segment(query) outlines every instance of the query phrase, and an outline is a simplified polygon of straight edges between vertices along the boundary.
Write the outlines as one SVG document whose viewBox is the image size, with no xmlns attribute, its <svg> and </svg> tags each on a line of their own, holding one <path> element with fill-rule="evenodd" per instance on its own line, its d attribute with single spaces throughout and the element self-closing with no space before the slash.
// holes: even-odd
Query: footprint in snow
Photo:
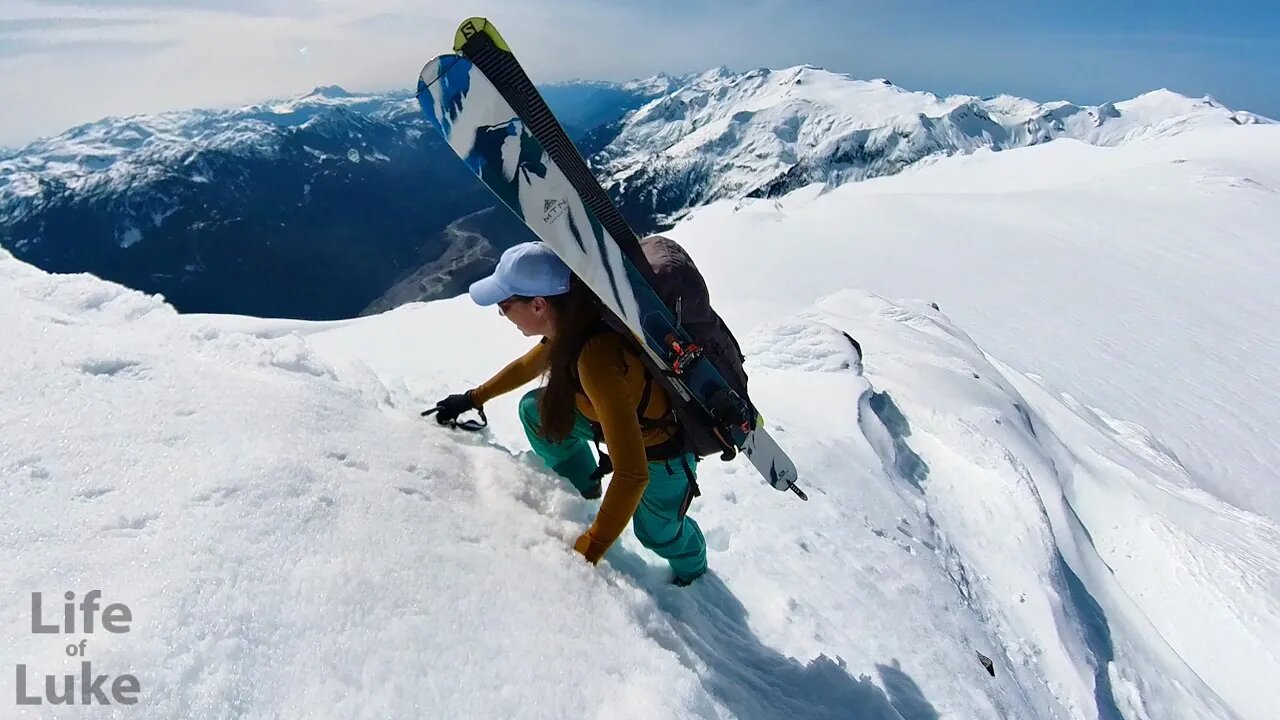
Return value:
<svg viewBox="0 0 1280 720">
<path fill-rule="evenodd" d="M 39 456 L 33 455 L 21 458 L 15 462 L 0 468 L 0 477 L 20 482 L 25 481 L 44 481 L 52 477 L 52 473 L 42 464 Z"/>
<path fill-rule="evenodd" d="M 108 531 L 120 531 L 128 533 L 145 530 L 152 521 L 160 516 L 157 512 L 130 517 L 118 516 L 115 522 L 103 528 Z"/>
<path fill-rule="evenodd" d="M 208 491 L 193 496 L 192 499 L 196 504 L 213 506 L 215 507 L 223 505 L 227 500 L 240 492 L 239 486 L 220 486 Z"/>
<path fill-rule="evenodd" d="M 325 454 L 325 457 L 336 460 L 345 467 L 353 468 L 364 471 L 368 471 L 369 467 L 367 463 L 357 458 L 350 457 L 347 453 L 339 451 L 330 451 Z"/>
<path fill-rule="evenodd" d="M 78 500 L 93 500 L 103 496 L 114 491 L 114 488 L 104 487 L 98 487 L 94 488 L 88 488 L 75 493 L 73 497 Z"/>
<path fill-rule="evenodd" d="M 731 542 L 732 533 L 729 529 L 722 527 L 716 527 L 704 531 L 705 540 L 708 548 L 714 551 L 723 552 L 728 550 Z"/>
<path fill-rule="evenodd" d="M 81 362 L 78 367 L 83 372 L 90 375 L 111 377 L 142 378 L 144 366 L 140 362 L 116 358 L 100 358 Z"/>
<path fill-rule="evenodd" d="M 401 486 L 396 488 L 404 495 L 425 500 L 427 497 L 424 492 L 415 488 Z"/>
</svg>

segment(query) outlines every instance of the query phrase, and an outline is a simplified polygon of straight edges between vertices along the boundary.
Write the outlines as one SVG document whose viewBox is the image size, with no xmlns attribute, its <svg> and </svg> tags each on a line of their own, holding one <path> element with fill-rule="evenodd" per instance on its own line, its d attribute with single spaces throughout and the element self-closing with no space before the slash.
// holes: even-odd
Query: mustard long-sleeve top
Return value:
<svg viewBox="0 0 1280 720">
<path fill-rule="evenodd" d="M 620 336 L 612 331 L 593 336 L 584 346 L 576 363 L 582 390 L 575 397 L 576 408 L 590 420 L 600 425 L 614 468 L 613 475 L 594 522 L 586 534 L 592 544 L 586 554 L 589 559 L 598 559 L 626 528 L 638 505 L 649 480 L 645 448 L 669 440 L 669 432 L 660 427 L 642 430 L 636 409 L 643 396 L 646 372 L 642 361 L 629 350 Z M 472 399 L 478 405 L 530 382 L 547 370 L 548 346 L 544 341 L 505 367 L 492 378 L 471 392 Z M 670 410 L 670 401 L 664 390 L 655 383 L 651 388 L 648 404 L 641 411 L 646 418 L 663 418 Z"/>
</svg>

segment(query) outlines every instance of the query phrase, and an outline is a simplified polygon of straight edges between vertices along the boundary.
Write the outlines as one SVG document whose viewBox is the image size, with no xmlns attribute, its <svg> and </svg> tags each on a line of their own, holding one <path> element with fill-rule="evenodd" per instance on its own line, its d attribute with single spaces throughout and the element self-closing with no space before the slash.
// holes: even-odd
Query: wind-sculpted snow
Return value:
<svg viewBox="0 0 1280 720">
<path fill-rule="evenodd" d="M 1280 139 L 1274 126 L 1201 130 L 1104 149 L 1068 140 L 1008 153 L 976 153 L 836 190 L 814 185 L 776 200 L 717 203 L 694 214 L 672 232 L 697 259 L 728 322 L 735 327 L 782 321 L 845 286 L 926 298 L 976 337 L 988 357 L 958 363 L 959 352 L 940 353 L 942 371 L 1002 385 L 1012 404 L 997 416 L 1002 426 L 1021 427 L 1035 454 L 987 444 L 998 433 L 987 427 L 967 441 L 945 440 L 945 450 L 930 453 L 931 425 L 954 423 L 953 413 L 919 415 L 913 403 L 936 409 L 944 399 L 913 362 L 897 387 L 887 381 L 897 363 L 851 326 L 831 323 L 864 341 L 867 373 L 876 389 L 862 415 L 878 417 L 887 431 L 868 430 L 888 469 L 931 492 L 942 490 L 937 458 L 986 458 L 960 477 L 966 489 L 984 493 L 987 467 L 1021 467 L 1021 488 L 1034 488 L 1066 566 L 1057 575 L 1090 627 L 1084 645 L 1096 656 L 1121 658 L 1138 636 L 1158 634 L 1168 648 L 1141 651 L 1152 657 L 1175 654 L 1242 717 L 1269 718 L 1272 706 L 1267 678 L 1277 676 L 1280 566 L 1270 548 L 1280 540 L 1275 476 L 1280 347 L 1267 333 L 1280 309 L 1272 286 L 1280 264 L 1273 228 L 1280 225 Z M 1106 693 L 1123 710 L 1123 698 L 1152 693 L 1112 675 Z M 950 331 L 919 312 L 902 314 L 902 323 L 940 335 Z M 966 396 L 955 407 L 986 406 L 992 401 Z M 1003 526 L 1010 520 L 988 509 L 989 522 Z"/>
<path fill-rule="evenodd" d="M 1208 668 L 1194 650 L 1217 630 L 1250 629 L 1260 649 L 1275 636 L 1274 578 L 1275 528 L 1167 481 L 1177 466 L 1153 461 L 1140 428 L 1082 410 L 990 358 L 944 315 L 921 302 L 893 303 L 860 291 L 843 291 L 743 335 L 754 398 L 806 476 L 807 504 L 765 486 L 745 461 L 700 464 L 701 497 L 692 508 L 708 536 L 712 573 L 687 590 L 668 586 L 668 572 L 629 535 L 594 569 L 569 548 L 595 510 L 530 454 L 510 394 L 489 403 L 490 429 L 475 435 L 440 428 L 417 413 L 446 393 L 472 386 L 530 344 L 490 310 L 461 299 L 413 305 L 354 321 L 306 322 L 177 313 L 158 299 L 89 277 L 47 275 L 0 252 L 0 308 L 11 321 L 0 349 L 2 410 L 0 554 L 12 560 L 0 577 L 0 640 L 28 676 L 71 672 L 63 639 L 30 633 L 30 594 L 101 589 L 105 602 L 127 603 L 135 621 L 125 635 L 89 635 L 87 657 L 101 673 L 134 673 L 142 683 L 138 711 L 153 717 L 489 717 L 988 718 L 1260 718 L 1257 691 L 1276 669 L 1250 647 L 1231 668 Z M 1174 595 L 1193 604 L 1195 619 L 1176 615 Z M 1248 557 L 1254 583 L 1237 573 Z M 977 660 L 993 658 L 994 678 Z"/>
</svg>

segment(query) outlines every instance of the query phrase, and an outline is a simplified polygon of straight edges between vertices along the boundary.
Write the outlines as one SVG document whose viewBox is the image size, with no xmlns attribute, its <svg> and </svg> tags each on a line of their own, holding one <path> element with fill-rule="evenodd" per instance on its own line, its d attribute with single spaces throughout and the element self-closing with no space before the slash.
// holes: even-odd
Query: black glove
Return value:
<svg viewBox="0 0 1280 720">
<path fill-rule="evenodd" d="M 470 391 L 460 394 L 453 394 L 438 402 L 436 406 L 421 413 L 423 417 L 436 414 L 438 424 L 458 426 L 457 419 L 462 413 L 472 410 L 480 410 L 472 399 Z M 484 418 L 482 411 L 480 416 Z"/>
</svg>

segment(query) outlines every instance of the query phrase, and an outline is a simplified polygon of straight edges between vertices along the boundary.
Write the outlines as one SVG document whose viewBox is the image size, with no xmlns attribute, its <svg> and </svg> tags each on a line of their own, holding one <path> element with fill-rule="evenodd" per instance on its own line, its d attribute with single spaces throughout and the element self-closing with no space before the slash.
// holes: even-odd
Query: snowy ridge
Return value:
<svg viewBox="0 0 1280 720">
<path fill-rule="evenodd" d="M 272 158 L 282 137 L 290 128 L 316 129 L 317 124 L 332 123 L 334 132 L 346 134 L 358 130 L 359 116 L 388 121 L 416 117 L 412 98 L 406 93 L 387 95 L 356 95 L 335 87 L 321 87 L 303 96 L 227 110 L 191 110 L 105 119 L 73 128 L 55 137 L 38 140 L 0 162 L 0 211 L 15 217 L 38 202 L 45 188 L 51 186 L 82 193 L 140 191 L 150 182 L 182 171 L 199 178 L 198 157 L 204 151 L 229 150 L 251 157 Z M 352 113 L 347 119 L 335 120 L 334 112 Z"/>
<path fill-rule="evenodd" d="M 1270 481 L 1280 457 L 1270 436 L 1279 425 L 1280 344 L 1262 331 L 1280 311 L 1270 289 L 1278 266 L 1272 229 L 1280 225 L 1280 126 L 1204 130 L 1107 149 L 1067 140 L 1007 153 L 982 152 L 948 159 L 890 177 L 828 190 L 816 185 L 777 200 L 722 202 L 697 211 L 673 233 L 678 240 L 704 255 L 693 255 L 744 309 L 743 323 L 795 311 L 822 295 L 854 284 L 879 292 L 934 298 L 998 356 L 1117 416 L 1137 421 L 1166 442 L 1200 485 L 1237 505 L 1280 521 L 1280 498 Z M 777 275 L 805 277 L 796 286 L 772 281 Z"/>
<path fill-rule="evenodd" d="M 548 97 L 579 133 L 594 129 L 583 144 L 599 174 L 632 214 L 669 218 L 716 199 L 779 195 L 814 182 L 833 184 L 893 173 L 922 160 L 985 148 L 1009 149 L 1067 137 L 1106 146 L 1206 127 L 1274 122 L 1252 113 L 1231 110 L 1210 97 L 1192 99 L 1164 89 L 1097 107 L 1060 102 L 1042 103 L 1006 95 L 983 98 L 961 95 L 945 97 L 902 89 L 883 79 L 867 81 L 805 65 L 778 70 L 759 69 L 741 74 L 722 67 L 702 73 L 674 76 L 662 74 L 625 83 L 570 81 L 543 86 Z M 254 158 L 271 158 L 290 129 L 327 124 L 334 135 L 352 138 L 352 150 L 363 154 L 363 124 L 386 122 L 415 133 L 418 117 L 409 93 L 357 94 L 329 85 L 302 96 L 227 110 L 194 110 L 100 120 L 0 155 L 0 218 L 16 219 L 38 207 L 43 195 L 52 191 L 143 194 L 149 183 L 177 174 L 201 178 L 198 162 L 201 151 L 228 150 Z"/>
<path fill-rule="evenodd" d="M 660 73 L 651 77 L 622 82 L 607 81 L 579 78 L 540 84 L 539 89 L 543 91 L 565 88 L 608 90 L 622 90 L 653 97 L 670 93 L 698 74 L 670 75 L 666 73 Z"/>
<path fill-rule="evenodd" d="M 408 271 L 441 252 L 431 237 L 452 219 L 493 203 L 432 133 L 422 133 L 420 113 L 408 95 L 359 95 L 322 87 L 307 96 L 232 110 L 195 111 L 101 121 L 40 142 L 0 164 L 0 243 L 20 258 L 45 269 L 66 272 L 85 271 L 167 297 L 178 309 L 308 318 L 353 317 Z"/>
<path fill-rule="evenodd" d="M 651 77 L 633 80 L 622 84 L 622 87 L 648 96 L 655 97 L 671 93 L 697 77 L 696 73 L 681 75 L 670 75 L 663 72 Z"/>
<path fill-rule="evenodd" d="M 844 286 L 932 299 L 975 336 L 1028 408 L 1043 451 L 1041 471 L 1029 464 L 1050 517 L 1060 494 L 1071 507 L 1054 521 L 1054 532 L 1079 522 L 1099 560 L 1133 604 L 1127 614 L 1145 619 L 1187 664 L 1245 718 L 1268 718 L 1272 708 L 1267 679 L 1280 673 L 1280 565 L 1272 551 L 1280 510 L 1273 469 L 1280 463 L 1273 437 L 1280 424 L 1280 343 L 1265 332 L 1280 311 L 1272 286 L 1280 265 L 1272 229 L 1280 225 L 1280 127 L 1205 129 L 1105 148 L 1068 140 L 1006 153 L 983 152 L 955 157 L 889 177 L 832 189 L 812 185 L 780 199 L 715 203 L 694 213 L 672 232 L 698 259 L 733 325 L 782 319 Z M 1078 574 L 1069 543 L 1059 536 L 1059 548 Z M 914 394 L 937 391 L 926 382 Z"/>
<path fill-rule="evenodd" d="M 0 307 L 17 322 L 3 350 L 6 440 L 0 498 L 14 515 L 0 530 L 0 550 L 24 562 L 0 578 L 0 603 L 23 608 L 31 592 L 92 586 L 134 608 L 138 631 L 96 646 L 92 660 L 105 671 L 138 673 L 148 715 L 219 718 L 230 706 L 249 716 L 382 717 L 411 708 L 423 715 L 478 717 L 724 717 L 1009 718 L 1261 718 L 1233 711 L 1172 651 L 1100 563 L 1091 520 L 1056 462 L 1055 448 L 1109 457 L 1121 469 L 1146 462 L 1091 419 L 1043 392 L 1027 396 L 942 314 L 921 303 L 895 304 L 862 292 L 838 292 L 796 316 L 760 327 L 745 338 L 754 393 L 805 472 L 812 500 L 805 504 L 765 487 L 745 463 L 704 462 L 697 514 L 711 545 L 712 576 L 685 592 L 665 585 L 665 571 L 627 535 L 598 570 L 576 560 L 567 544 L 593 511 L 531 457 L 514 413 L 518 392 L 493 401 L 486 436 L 455 434 L 419 419 L 416 411 L 443 393 L 477 380 L 529 342 L 512 333 L 473 331 L 502 322 L 464 299 L 408 306 L 374 317 L 328 324 L 177 314 L 159 300 L 86 276 L 50 276 L 0 253 Z M 60 643 L 44 642 L 15 611 L 0 624 L 0 638 L 26 666 L 53 674 L 72 666 Z M 1183 512 L 1160 514 L 1166 537 L 1184 537 L 1188 517 L 1217 517 L 1225 529 L 1251 527 L 1235 512 L 1183 491 Z M 1253 550 L 1273 575 L 1275 531 L 1255 524 L 1230 547 Z M 1143 478 L 1093 477 L 1100 492 L 1169 491 Z M 468 333 L 468 353 L 430 353 L 436 337 Z M 1055 434 L 1071 423 L 1104 435 L 1080 440 Z M 977 662 L 978 651 L 996 660 L 994 679 Z M 843 333 L 874 349 L 863 361 Z M 1148 546 L 1146 561 L 1163 562 L 1159 547 Z M 1222 579 L 1204 557 L 1205 581 Z M 1125 522 L 1118 508 L 1104 522 Z"/>
<path fill-rule="evenodd" d="M 325 126 L 335 137 L 350 137 L 357 153 L 365 149 L 360 137 L 367 123 L 389 123 L 408 133 L 419 132 L 420 114 L 410 92 L 353 93 L 337 86 L 322 86 L 304 95 L 222 110 L 198 109 L 119 118 L 109 117 L 15 149 L 0 148 L 0 218 L 31 209 L 48 186 L 78 192 L 120 193 L 145 190 L 147 182 L 180 172 L 199 178 L 198 156 L 205 151 L 230 151 L 248 158 L 273 158 L 290 131 Z M 586 98 L 589 108 L 564 107 L 569 118 L 583 111 L 587 118 L 613 117 L 622 111 L 609 105 L 633 107 L 660 93 L 670 92 L 681 79 L 662 76 L 624 84 L 577 81 L 547 85 L 547 94 Z"/>
<path fill-rule="evenodd" d="M 1226 108 L 1211 98 L 1193 99 L 1162 89 L 1127 101 L 1084 107 L 1065 102 L 1041 103 L 1005 95 L 986 98 L 961 95 L 946 97 L 906 90 L 881 79 L 868 81 L 806 65 L 778 70 L 761 69 L 738 74 L 721 67 L 686 80 L 678 88 L 623 118 L 611 144 L 593 157 L 593 165 L 625 202 L 639 203 L 661 216 L 677 217 L 691 207 L 719 199 L 749 196 L 774 197 L 814 182 L 834 184 L 894 173 L 923 159 L 968 152 L 981 148 L 1010 149 L 1068 137 L 1104 147 L 1206 127 L 1274 122 L 1263 117 Z"/>
</svg>

